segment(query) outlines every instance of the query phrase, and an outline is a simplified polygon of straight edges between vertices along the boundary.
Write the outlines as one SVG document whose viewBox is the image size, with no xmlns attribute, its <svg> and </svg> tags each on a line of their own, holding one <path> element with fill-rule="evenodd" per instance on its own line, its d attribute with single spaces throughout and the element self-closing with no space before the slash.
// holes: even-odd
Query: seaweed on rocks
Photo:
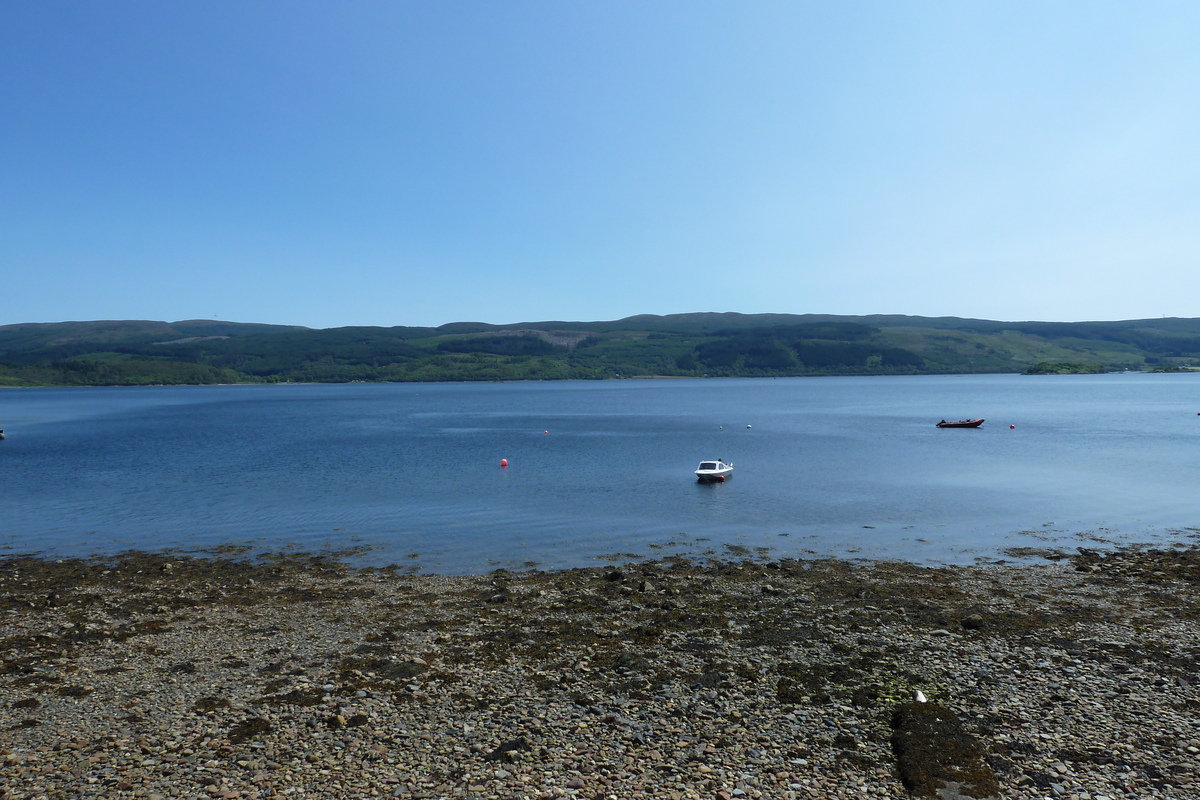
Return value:
<svg viewBox="0 0 1200 800">
<path fill-rule="evenodd" d="M 503 571 L 459 578 L 351 568 L 330 557 L 236 553 L 128 555 L 91 560 L 0 559 L 0 705 L 12 719 L 0 728 L 0 796 L 7 800 L 47 797 L 115 798 L 207 792 L 210 796 L 350 796 L 375 792 L 405 797 L 753 797 L 786 799 L 845 795 L 904 796 L 891 719 L 918 688 L 957 718 L 1008 797 L 1031 800 L 1055 793 L 1190 799 L 1197 795 L 1200 634 L 1195 553 L 1135 550 L 1088 552 L 1052 563 L 932 568 L 899 563 L 853 563 L 829 559 L 700 563 L 678 559 L 549 572 Z M 960 775 L 958 791 L 983 791 Z"/>
<path fill-rule="evenodd" d="M 256 717 L 241 722 L 230 729 L 227 735 L 229 741 L 233 744 L 241 743 L 272 731 L 273 727 L 268 719 Z"/>
</svg>

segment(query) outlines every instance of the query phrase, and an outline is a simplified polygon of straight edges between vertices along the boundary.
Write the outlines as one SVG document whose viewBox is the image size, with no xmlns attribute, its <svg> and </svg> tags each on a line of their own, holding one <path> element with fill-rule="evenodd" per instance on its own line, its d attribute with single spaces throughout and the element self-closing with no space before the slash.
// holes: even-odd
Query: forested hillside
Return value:
<svg viewBox="0 0 1200 800">
<path fill-rule="evenodd" d="M 596 379 L 648 376 L 711 377 L 1009 372 L 1052 373 L 1124 370 L 1176 370 L 1200 367 L 1200 319 L 1171 318 L 1113 322 L 1003 322 L 946 317 L 866 316 L 699 313 L 665 316 L 644 315 L 606 322 L 548 322 L 501 325 L 461 322 L 435 327 L 352 327 L 324 329 L 197 320 L 181 322 L 128 321 L 41 323 L 0 326 L 0 385 L 120 385 L 285 382 Z"/>
</svg>

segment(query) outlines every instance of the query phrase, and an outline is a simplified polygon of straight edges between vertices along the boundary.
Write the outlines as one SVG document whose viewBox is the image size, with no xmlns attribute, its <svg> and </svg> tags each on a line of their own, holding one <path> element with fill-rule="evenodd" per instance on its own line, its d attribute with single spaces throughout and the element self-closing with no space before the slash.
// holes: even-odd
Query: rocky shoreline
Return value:
<svg viewBox="0 0 1200 800">
<path fill-rule="evenodd" d="M 1131 549 L 1112 553 L 1082 552 L 1037 565 L 933 568 L 886 562 L 861 564 L 832 560 L 725 563 L 666 561 L 605 568 L 460 577 L 409 575 L 393 569 L 352 569 L 330 556 L 235 557 L 131 554 L 103 561 L 0 559 L 0 798 L 725 798 L 888 798 L 912 794 L 1022 798 L 1192 798 L 1200 796 L 1200 604 L 1200 551 Z M 954 726 L 947 744 L 921 745 L 929 724 Z"/>
</svg>

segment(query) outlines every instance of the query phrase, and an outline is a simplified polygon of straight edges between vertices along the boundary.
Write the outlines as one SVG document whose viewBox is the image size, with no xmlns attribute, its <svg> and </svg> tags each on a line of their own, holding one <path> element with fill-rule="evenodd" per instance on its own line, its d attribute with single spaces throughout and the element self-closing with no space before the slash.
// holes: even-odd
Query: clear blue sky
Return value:
<svg viewBox="0 0 1200 800">
<path fill-rule="evenodd" d="M 78 319 L 213 319 L 329 326 L 612 319 L 634 314 L 703 311 L 920 314 L 1058 320 L 1200 315 L 1200 2 L 522 2 L 336 2 L 3 0 L 0 11 L 0 324 Z"/>
</svg>

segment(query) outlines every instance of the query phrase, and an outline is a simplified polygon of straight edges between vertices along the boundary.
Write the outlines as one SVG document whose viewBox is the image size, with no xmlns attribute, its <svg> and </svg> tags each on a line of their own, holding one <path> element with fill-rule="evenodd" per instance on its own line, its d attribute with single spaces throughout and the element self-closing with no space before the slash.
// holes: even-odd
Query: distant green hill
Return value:
<svg viewBox="0 0 1200 800">
<path fill-rule="evenodd" d="M 37 323 L 0 326 L 0 385 L 128 385 L 198 383 L 593 379 L 644 376 L 713 377 L 1018 372 L 1061 373 L 1133 369 L 1168 371 L 1200 366 L 1200 318 L 1171 318 L 1109 322 L 1006 322 L 948 317 L 696 313 L 663 316 L 641 315 L 613 321 L 494 324 L 461 321 L 437 327 L 349 327 L 329 329 L 198 320 L 178 322 L 132 321 Z"/>
</svg>

